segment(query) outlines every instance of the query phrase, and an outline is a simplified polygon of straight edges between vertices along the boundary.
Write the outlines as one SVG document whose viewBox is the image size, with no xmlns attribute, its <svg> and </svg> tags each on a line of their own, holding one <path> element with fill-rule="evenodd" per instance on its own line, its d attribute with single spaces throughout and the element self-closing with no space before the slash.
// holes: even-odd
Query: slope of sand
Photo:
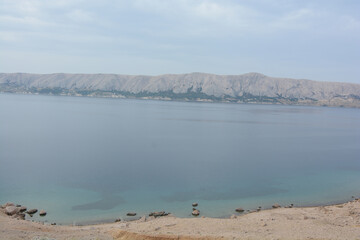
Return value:
<svg viewBox="0 0 360 240">
<path fill-rule="evenodd" d="M 360 239 L 360 200 L 347 203 L 330 206 L 302 208 L 281 208 L 256 212 L 240 216 L 234 219 L 192 218 L 187 218 L 163 217 L 151 220 L 113 223 L 88 226 L 49 226 L 25 220 L 17 220 L 0 213 L 0 239 L 11 239 L 15 240 L 22 239 L 31 239 L 35 240 L 46 239 L 54 239 L 58 240 L 65 239 L 70 239 L 74 240 L 81 239 L 87 240 L 94 239 L 102 240 L 113 239 L 133 239 L 137 240 L 144 239 L 159 239 L 163 240 L 170 239 L 348 239 Z"/>
</svg>

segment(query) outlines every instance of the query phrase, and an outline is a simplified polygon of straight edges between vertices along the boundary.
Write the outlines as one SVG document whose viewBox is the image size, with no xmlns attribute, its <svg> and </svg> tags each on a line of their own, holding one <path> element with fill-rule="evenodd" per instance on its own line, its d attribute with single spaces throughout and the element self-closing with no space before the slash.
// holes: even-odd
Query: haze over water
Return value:
<svg viewBox="0 0 360 240">
<path fill-rule="evenodd" d="M 48 210 L 48 215 L 43 220 L 60 223 L 82 222 L 112 220 L 119 217 L 124 218 L 127 212 L 134 211 L 140 216 L 159 210 L 171 212 L 180 217 L 189 217 L 191 213 L 191 202 L 198 202 L 202 216 L 222 217 L 231 215 L 237 207 L 253 209 L 259 206 L 269 207 L 276 202 L 281 204 L 310 205 L 333 203 L 348 200 L 353 195 L 360 196 L 360 109 L 266 105 L 176 102 L 91 98 L 0 94 L 0 203 L 11 201 L 35 208 Z"/>
</svg>

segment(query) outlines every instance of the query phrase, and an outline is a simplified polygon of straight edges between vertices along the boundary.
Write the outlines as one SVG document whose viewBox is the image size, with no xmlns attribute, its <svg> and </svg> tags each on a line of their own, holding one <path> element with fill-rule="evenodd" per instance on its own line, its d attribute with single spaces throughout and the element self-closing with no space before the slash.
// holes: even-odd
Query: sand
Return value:
<svg viewBox="0 0 360 240">
<path fill-rule="evenodd" d="M 261 211 L 242 215 L 232 219 L 202 218 L 204 217 L 190 218 L 162 217 L 154 219 L 143 220 L 84 226 L 51 226 L 25 220 L 20 220 L 14 219 L 0 212 L 0 239 L 12 240 L 25 239 L 39 240 L 42 239 L 54 239 L 58 240 L 67 239 L 75 240 L 80 239 L 88 240 L 93 239 L 103 240 L 112 239 L 149 239 L 153 240 L 158 239 L 164 240 L 169 239 L 283 239 L 360 239 L 360 201 L 356 200 L 347 203 L 329 206 L 300 208 L 281 208 Z"/>
</svg>

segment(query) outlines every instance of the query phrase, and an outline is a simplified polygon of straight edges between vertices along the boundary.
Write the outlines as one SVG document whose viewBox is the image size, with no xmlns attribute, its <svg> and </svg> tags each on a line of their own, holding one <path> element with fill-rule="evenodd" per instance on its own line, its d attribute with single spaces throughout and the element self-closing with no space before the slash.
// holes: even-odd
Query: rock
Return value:
<svg viewBox="0 0 360 240">
<path fill-rule="evenodd" d="M 19 209 L 20 212 L 25 212 L 27 209 L 27 207 L 25 206 L 21 206 Z"/>
<path fill-rule="evenodd" d="M 200 215 L 200 211 L 196 209 L 192 211 L 192 215 L 195 216 L 199 216 Z"/>
<path fill-rule="evenodd" d="M 233 213 L 230 217 L 230 219 L 236 219 L 238 217 L 234 214 Z"/>
<path fill-rule="evenodd" d="M 30 215 L 36 214 L 35 213 L 39 210 L 35 209 L 31 209 L 26 212 L 27 213 Z"/>
<path fill-rule="evenodd" d="M 4 209 L 9 206 L 15 206 L 15 204 L 11 202 L 8 202 L 6 203 L 0 207 Z"/>
<path fill-rule="evenodd" d="M 236 209 L 235 210 L 235 211 L 240 213 L 245 211 L 244 210 L 243 208 L 238 208 Z"/>
<path fill-rule="evenodd" d="M 114 221 L 117 222 L 121 222 L 121 220 L 122 219 L 118 218 Z"/>
<path fill-rule="evenodd" d="M 17 215 L 18 219 L 23 220 L 25 220 L 25 213 L 20 213 L 20 211 Z"/>
<path fill-rule="evenodd" d="M 46 216 L 47 212 L 43 210 L 42 209 L 39 213 L 40 216 Z"/>
<path fill-rule="evenodd" d="M 52 226 L 53 224 L 53 226 L 57 224 L 55 223 L 51 223 Z"/>
<path fill-rule="evenodd" d="M 166 211 L 161 211 L 159 212 L 152 212 L 148 215 L 150 216 L 159 217 L 163 216 L 167 216 L 169 214 L 164 212 Z"/>
<path fill-rule="evenodd" d="M 141 217 L 138 221 L 141 222 L 146 222 L 146 216 L 145 215 Z"/>
<path fill-rule="evenodd" d="M 14 206 L 7 206 L 5 209 L 5 213 L 10 216 L 12 216 L 19 212 L 19 208 L 18 208 Z"/>
<path fill-rule="evenodd" d="M 276 204 L 273 205 L 272 208 L 280 208 L 281 206 L 280 205 L 276 203 Z"/>
<path fill-rule="evenodd" d="M 16 207 L 21 207 L 21 205 L 20 204 L 16 204 Z"/>
<path fill-rule="evenodd" d="M 131 212 L 127 213 L 127 216 L 136 216 L 136 213 L 134 212 Z"/>
<path fill-rule="evenodd" d="M 258 207 L 256 211 L 261 211 L 261 207 Z"/>
<path fill-rule="evenodd" d="M 192 205 L 193 207 L 197 207 L 199 205 L 197 204 L 199 203 L 196 202 L 192 203 Z"/>
</svg>

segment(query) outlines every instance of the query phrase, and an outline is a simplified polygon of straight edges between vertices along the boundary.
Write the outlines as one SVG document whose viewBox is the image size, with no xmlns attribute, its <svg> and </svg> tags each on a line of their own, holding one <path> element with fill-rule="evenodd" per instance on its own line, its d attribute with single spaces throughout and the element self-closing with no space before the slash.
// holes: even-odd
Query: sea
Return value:
<svg viewBox="0 0 360 240">
<path fill-rule="evenodd" d="M 248 210 L 271 208 L 273 204 L 301 206 L 317 206 L 344 202 L 360 196 L 360 109 L 298 106 L 216 103 L 77 97 L 10 94 L 0 94 L 0 203 L 13 202 L 30 208 L 45 209 L 47 213 L 46 217 L 33 216 L 26 219 L 51 223 L 78 225 L 113 221 L 118 218 L 128 220 L 127 212 L 136 212 L 139 218 L 154 211 L 167 211 L 178 217 L 191 217 L 192 203 L 197 202 L 200 216 L 226 218 L 235 213 L 236 207 Z"/>
</svg>

